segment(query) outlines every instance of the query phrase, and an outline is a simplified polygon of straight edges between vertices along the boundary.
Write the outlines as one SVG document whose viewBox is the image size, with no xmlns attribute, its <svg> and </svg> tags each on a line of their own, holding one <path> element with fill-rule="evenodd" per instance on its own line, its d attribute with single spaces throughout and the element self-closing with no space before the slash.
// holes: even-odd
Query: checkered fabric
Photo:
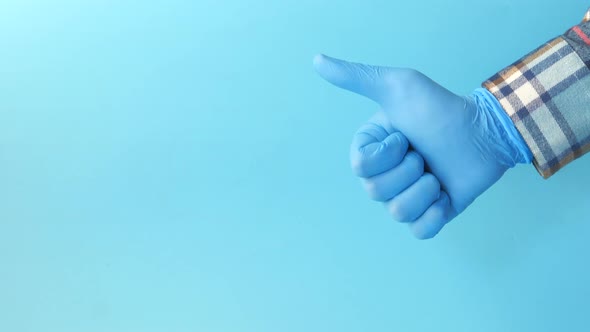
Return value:
<svg viewBox="0 0 590 332">
<path fill-rule="evenodd" d="M 574 27 L 561 36 L 553 39 L 493 76 L 482 84 L 494 95 L 512 120 L 533 154 L 533 164 L 544 178 L 548 178 L 567 164 L 590 150 L 590 9 L 581 24 Z"/>
</svg>

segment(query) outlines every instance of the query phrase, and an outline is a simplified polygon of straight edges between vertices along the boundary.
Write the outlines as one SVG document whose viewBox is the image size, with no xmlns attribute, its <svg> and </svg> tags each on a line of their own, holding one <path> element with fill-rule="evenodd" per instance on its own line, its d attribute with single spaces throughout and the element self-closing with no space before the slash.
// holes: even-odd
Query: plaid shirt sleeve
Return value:
<svg viewBox="0 0 590 332">
<path fill-rule="evenodd" d="M 505 111 L 512 120 L 533 154 L 533 164 L 544 178 L 548 178 L 570 162 L 590 151 L 590 9 L 582 23 L 572 28 L 562 35 L 548 42 L 485 81 L 482 85 L 497 98 Z"/>
</svg>

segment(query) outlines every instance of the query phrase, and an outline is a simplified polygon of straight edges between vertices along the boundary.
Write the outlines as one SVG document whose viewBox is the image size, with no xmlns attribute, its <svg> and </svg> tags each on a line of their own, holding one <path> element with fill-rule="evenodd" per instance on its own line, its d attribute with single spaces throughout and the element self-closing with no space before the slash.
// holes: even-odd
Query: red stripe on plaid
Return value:
<svg viewBox="0 0 590 332">
<path fill-rule="evenodd" d="M 588 45 L 590 45 L 590 38 L 577 26 L 576 26 L 571 29 Z"/>
</svg>

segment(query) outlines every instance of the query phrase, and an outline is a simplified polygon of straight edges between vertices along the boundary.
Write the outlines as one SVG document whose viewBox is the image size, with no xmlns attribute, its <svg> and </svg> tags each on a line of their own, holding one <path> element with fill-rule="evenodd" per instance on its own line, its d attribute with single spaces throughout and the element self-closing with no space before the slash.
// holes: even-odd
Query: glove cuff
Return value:
<svg viewBox="0 0 590 332">
<path fill-rule="evenodd" d="M 520 163 L 531 164 L 533 156 L 531 151 L 527 145 L 524 139 L 520 134 L 512 121 L 508 116 L 496 98 L 487 89 L 479 88 L 473 92 L 477 105 L 483 107 L 488 110 L 504 130 L 509 144 L 515 152 L 516 158 L 515 162 Z"/>
</svg>

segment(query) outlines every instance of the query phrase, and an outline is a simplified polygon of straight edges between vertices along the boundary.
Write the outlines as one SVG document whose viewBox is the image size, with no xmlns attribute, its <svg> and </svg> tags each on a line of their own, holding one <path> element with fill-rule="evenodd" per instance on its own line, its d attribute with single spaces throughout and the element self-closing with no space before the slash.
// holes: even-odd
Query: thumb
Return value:
<svg viewBox="0 0 590 332">
<path fill-rule="evenodd" d="M 313 62 L 316 72 L 327 81 L 339 87 L 364 96 L 380 104 L 384 103 L 386 90 L 386 84 L 385 74 L 390 70 L 386 67 L 381 67 L 349 62 L 320 54 L 315 57 Z"/>
</svg>

